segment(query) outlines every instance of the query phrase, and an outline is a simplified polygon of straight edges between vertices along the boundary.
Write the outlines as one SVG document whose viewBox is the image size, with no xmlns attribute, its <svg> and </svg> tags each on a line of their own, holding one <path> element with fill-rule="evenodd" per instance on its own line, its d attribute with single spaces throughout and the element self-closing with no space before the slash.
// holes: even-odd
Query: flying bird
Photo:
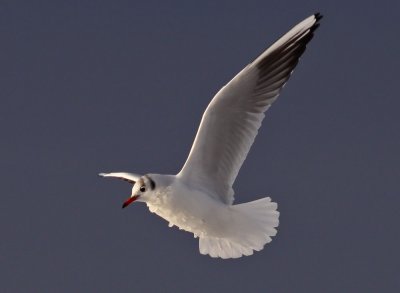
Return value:
<svg viewBox="0 0 400 293">
<path fill-rule="evenodd" d="M 181 171 L 176 175 L 147 174 L 143 176 L 131 173 L 100 173 L 99 176 L 120 178 L 132 184 L 132 194 L 123 204 L 123 209 L 135 201 L 145 202 L 149 210 L 168 221 L 170 227 L 174 226 L 192 233 L 199 238 L 199 249 L 201 254 L 224 258 L 236 258 L 253 254 L 253 251 L 261 251 L 265 244 L 271 242 L 271 237 L 276 235 L 279 222 L 279 214 L 276 203 L 268 197 L 241 204 L 234 204 L 234 192 L 232 186 L 256 136 L 266 112 L 279 95 L 312 38 L 322 16 L 318 12 L 295 26 L 240 72 L 214 96 L 203 115 L 198 131 L 188 157 Z"/>
</svg>

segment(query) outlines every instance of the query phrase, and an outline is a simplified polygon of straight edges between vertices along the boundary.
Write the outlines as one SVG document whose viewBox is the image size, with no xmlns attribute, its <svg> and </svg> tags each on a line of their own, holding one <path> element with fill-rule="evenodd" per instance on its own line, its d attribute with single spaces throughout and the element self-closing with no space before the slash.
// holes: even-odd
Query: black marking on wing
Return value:
<svg viewBox="0 0 400 293">
<path fill-rule="evenodd" d="M 264 58 L 257 62 L 256 66 L 259 71 L 258 74 L 259 78 L 256 86 L 254 90 L 254 96 L 257 101 L 257 106 L 253 112 L 260 113 L 265 110 L 265 106 L 272 103 L 279 94 L 284 85 L 288 80 L 299 61 L 301 56 L 304 52 L 308 43 L 310 42 L 314 35 L 314 31 L 320 26 L 319 21 L 322 17 L 322 15 L 318 13 L 315 14 L 316 21 L 312 27 L 301 34 L 295 35 L 285 43 L 281 45 L 273 51 L 266 55 Z"/>
</svg>

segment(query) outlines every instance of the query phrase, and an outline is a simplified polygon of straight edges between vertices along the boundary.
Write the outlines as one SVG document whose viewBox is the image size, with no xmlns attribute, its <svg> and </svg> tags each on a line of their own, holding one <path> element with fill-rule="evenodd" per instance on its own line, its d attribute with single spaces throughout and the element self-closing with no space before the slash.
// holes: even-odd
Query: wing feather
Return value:
<svg viewBox="0 0 400 293">
<path fill-rule="evenodd" d="M 113 173 L 99 173 L 99 176 L 106 177 L 108 177 L 120 179 L 128 182 L 132 184 L 136 184 L 134 183 L 139 180 L 141 176 L 137 174 L 132 173 L 120 172 L 115 172 Z"/>
<path fill-rule="evenodd" d="M 298 63 L 300 56 L 304 53 L 307 43 L 312 39 L 315 29 L 319 26 L 320 14 L 314 14 L 301 22 L 293 28 L 247 66 L 216 94 L 208 106 L 203 116 L 195 139 L 188 158 L 178 176 L 194 187 L 202 190 L 217 199 L 228 204 L 233 204 L 233 191 L 232 187 L 240 168 L 248 153 L 261 125 L 265 112 L 277 98 L 280 92 Z"/>
</svg>

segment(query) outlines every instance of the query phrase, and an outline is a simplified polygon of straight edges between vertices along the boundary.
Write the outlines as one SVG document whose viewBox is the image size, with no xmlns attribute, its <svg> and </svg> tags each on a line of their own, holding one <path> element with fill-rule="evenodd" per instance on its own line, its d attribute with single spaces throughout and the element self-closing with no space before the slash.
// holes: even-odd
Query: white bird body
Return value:
<svg viewBox="0 0 400 293">
<path fill-rule="evenodd" d="M 198 190 L 187 186 L 178 179 L 180 178 L 174 177 L 171 185 L 155 189 L 154 194 L 145 199 L 146 204 L 151 212 L 155 213 L 169 222 L 170 226 L 176 226 L 183 230 L 193 233 L 196 237 L 208 235 L 216 235 L 224 230 L 219 227 L 224 225 L 227 205 L 220 202 Z M 149 175 L 152 179 L 154 175 Z"/>
<path fill-rule="evenodd" d="M 178 176 L 154 174 L 147 174 L 146 177 L 156 181 L 156 189 L 147 191 L 136 200 L 145 202 L 151 212 L 156 214 L 169 222 L 169 227 L 176 226 L 182 230 L 193 233 L 196 238 L 200 237 L 200 251 L 204 254 L 226 258 L 252 254 L 254 250 L 261 250 L 265 243 L 271 241 L 270 237 L 276 234 L 274 227 L 278 226 L 280 213 L 276 211 L 277 205 L 266 198 L 259 200 L 257 204 L 249 205 L 250 204 L 228 205 L 201 190 L 189 185 Z M 214 244 L 222 241 L 228 243 L 230 247 L 230 254 L 226 254 Z M 137 194 L 137 187 L 133 186 L 132 195 Z"/>
<path fill-rule="evenodd" d="M 135 200 L 145 202 L 151 212 L 155 213 L 169 222 L 170 227 L 174 226 L 192 233 L 199 238 L 199 249 L 202 254 L 208 254 L 213 257 L 235 258 L 261 250 L 276 234 L 276 228 L 279 224 L 279 214 L 276 204 L 268 197 L 246 203 L 233 205 L 234 193 L 232 187 L 241 166 L 247 155 L 261 125 L 265 112 L 276 99 L 298 62 L 319 23 L 321 16 L 317 14 L 309 17 L 297 25 L 246 67 L 215 95 L 205 112 L 188 158 L 180 172 L 176 175 L 147 174 L 143 176 L 129 173 L 100 173 L 105 177 L 114 177 L 123 179 L 133 184 L 131 197 L 124 203 L 123 208 Z"/>
</svg>

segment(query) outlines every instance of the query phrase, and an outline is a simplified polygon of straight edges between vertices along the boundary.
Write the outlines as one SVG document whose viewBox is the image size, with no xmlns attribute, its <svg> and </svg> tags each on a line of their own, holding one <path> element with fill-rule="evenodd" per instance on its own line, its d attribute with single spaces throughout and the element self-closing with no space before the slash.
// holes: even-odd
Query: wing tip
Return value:
<svg viewBox="0 0 400 293">
<path fill-rule="evenodd" d="M 315 21 L 311 28 L 310 29 L 310 33 L 313 34 L 316 29 L 320 26 L 320 21 L 323 17 L 323 15 L 321 13 L 317 12 L 314 15 Z"/>
<path fill-rule="evenodd" d="M 320 12 L 316 12 L 315 14 L 314 12 L 314 16 L 316 20 L 316 22 L 318 22 L 324 17 Z"/>
</svg>

